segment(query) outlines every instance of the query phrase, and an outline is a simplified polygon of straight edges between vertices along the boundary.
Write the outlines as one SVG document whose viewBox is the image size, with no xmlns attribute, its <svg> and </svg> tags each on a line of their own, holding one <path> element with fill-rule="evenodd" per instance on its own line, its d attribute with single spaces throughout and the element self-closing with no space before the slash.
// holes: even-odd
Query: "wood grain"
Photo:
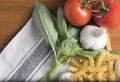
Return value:
<svg viewBox="0 0 120 82">
<path fill-rule="evenodd" d="M 32 12 L 34 5 L 35 0 L 0 0 L 0 51 L 4 50 L 3 49 L 9 42 L 19 31 L 26 23 L 30 18 L 32 14 Z M 65 1 L 66 0 L 37 0 L 40 2 L 46 5 L 54 15 L 56 15 L 56 11 L 59 5 L 63 6 L 63 5 Z M 119 28 L 117 29 L 116 29 L 110 32 L 111 41 L 113 50 L 118 51 L 120 51 L 120 46 L 119 48 L 120 42 L 120 28 Z"/>
<path fill-rule="evenodd" d="M 32 12 L 34 5 L 35 0 L 0 0 L 0 53 L 3 49 L 9 42 L 26 23 L 31 17 L 32 13 Z M 37 0 L 40 2 L 46 5 L 55 16 L 56 13 L 56 9 L 57 11 L 58 6 L 63 5 L 63 4 L 65 0 Z"/>
</svg>

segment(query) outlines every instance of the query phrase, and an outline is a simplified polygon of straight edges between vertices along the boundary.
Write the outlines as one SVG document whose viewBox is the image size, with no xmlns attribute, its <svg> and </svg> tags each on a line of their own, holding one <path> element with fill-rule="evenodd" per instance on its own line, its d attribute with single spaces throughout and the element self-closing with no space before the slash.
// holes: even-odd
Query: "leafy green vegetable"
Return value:
<svg viewBox="0 0 120 82">
<path fill-rule="evenodd" d="M 119 52 L 109 51 L 112 55 L 120 55 L 120 53 Z"/>
<path fill-rule="evenodd" d="M 82 49 L 78 46 L 80 45 L 76 43 L 79 42 L 75 39 L 73 38 L 69 38 L 61 42 L 60 47 L 59 45 L 58 55 L 60 63 L 66 64 L 68 60 L 68 57 L 74 55 L 79 51 Z M 61 56 L 62 56 L 62 57 L 61 58 Z"/>
<path fill-rule="evenodd" d="M 33 19 L 38 27 L 39 27 L 40 30 L 46 40 L 52 47 L 55 54 L 56 54 L 56 50 L 55 49 L 58 38 L 58 34 L 54 26 L 54 23 L 52 19 L 52 15 L 46 7 L 40 3 L 36 2 L 35 5 L 35 6 L 32 17 L 33 17 Z"/>
<path fill-rule="evenodd" d="M 93 50 L 87 50 L 83 49 L 83 50 L 78 51 L 76 54 L 80 55 L 84 57 L 89 57 L 90 56 L 94 57 L 98 56 L 101 52 L 109 52 L 113 55 L 119 55 L 120 53 L 106 50 L 106 49 Z"/>
<path fill-rule="evenodd" d="M 70 39 L 67 39 L 61 42 L 60 46 L 59 47 L 59 54 L 64 54 L 69 55 L 70 51 L 71 53 L 72 48 L 77 42 L 78 41 L 72 38 L 68 38 Z"/>
<path fill-rule="evenodd" d="M 33 19 L 40 29 L 40 30 L 48 43 L 51 45 L 54 51 L 55 55 L 56 64 L 54 68 L 50 71 L 50 73 L 45 76 L 44 76 L 42 80 L 44 80 L 48 75 L 49 77 L 49 79 L 53 79 L 55 71 L 60 64 L 66 64 L 68 60 L 68 58 L 69 56 L 74 54 L 81 49 L 79 46 L 79 44 L 77 44 L 78 40 L 74 39 L 74 37 L 76 34 L 76 29 L 72 29 L 72 27 L 69 31 L 69 35 L 68 34 L 68 30 L 66 22 L 64 18 L 63 12 L 62 8 L 59 8 L 57 14 L 57 27 L 55 25 L 56 21 L 55 23 L 50 12 L 49 11 L 44 5 L 37 2 L 36 1 L 35 6 L 33 13 Z M 72 33 L 70 33 L 70 32 L 74 32 Z M 57 29 L 57 32 L 56 30 Z M 69 37 L 70 36 L 72 37 Z"/>
<path fill-rule="evenodd" d="M 47 42 L 51 45 L 55 55 L 55 60 L 56 64 L 52 70 L 42 78 L 41 79 L 40 81 L 44 81 L 46 78 L 50 78 L 48 79 L 51 80 L 54 78 L 54 73 L 55 75 L 56 70 L 60 64 L 66 64 L 68 61 L 68 57 L 78 55 L 84 56 L 85 57 L 92 56 L 94 57 L 98 55 L 102 52 L 106 52 L 108 50 L 103 49 L 97 50 L 96 51 L 88 50 L 83 49 L 78 42 L 79 42 L 79 35 L 78 37 L 80 30 L 81 29 L 75 28 L 71 27 L 73 26 L 68 26 L 68 28 L 63 14 L 63 11 L 61 7 L 59 7 L 57 14 L 57 20 L 55 20 L 50 12 L 43 4 L 36 2 L 35 5 L 35 7 L 33 11 L 33 15 L 32 16 L 34 21 L 39 28 L 44 37 Z M 110 53 L 114 54 L 118 54 L 119 53 L 113 52 L 110 51 Z"/>
<path fill-rule="evenodd" d="M 64 17 L 62 8 L 60 7 L 59 6 L 57 13 L 57 29 L 61 40 L 67 39 L 68 37 L 67 29 L 67 25 Z"/>
<path fill-rule="evenodd" d="M 95 50 L 86 50 L 84 49 L 78 52 L 81 56 L 87 57 L 92 56 L 94 57 L 98 55 L 102 52 L 106 52 L 108 50 L 103 49 Z"/>
<path fill-rule="evenodd" d="M 71 26 L 69 26 L 69 29 L 68 34 L 70 38 L 72 37 L 76 39 L 78 39 L 78 38 L 80 31 L 79 29 Z"/>
</svg>

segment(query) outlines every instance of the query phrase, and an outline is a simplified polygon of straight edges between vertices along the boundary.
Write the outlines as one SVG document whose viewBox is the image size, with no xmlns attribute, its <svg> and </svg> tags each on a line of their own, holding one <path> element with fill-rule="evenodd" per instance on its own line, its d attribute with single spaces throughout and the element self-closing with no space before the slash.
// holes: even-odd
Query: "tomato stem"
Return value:
<svg viewBox="0 0 120 82">
<path fill-rule="evenodd" d="M 113 0 L 109 0 L 111 1 L 109 3 L 106 7 L 103 0 L 100 0 L 100 1 L 102 8 L 103 9 L 95 10 L 91 10 L 88 6 L 89 4 L 94 3 L 95 3 L 95 5 L 96 7 L 96 2 L 97 4 L 98 0 L 87 0 L 89 1 L 80 0 L 80 2 L 82 6 L 82 8 L 86 8 L 90 10 L 91 11 L 94 17 L 95 16 L 99 18 L 105 15 L 105 13 L 109 11 L 109 8 Z M 94 12 L 98 12 L 102 14 L 98 16 L 94 14 L 93 14 Z"/>
<path fill-rule="evenodd" d="M 110 11 L 109 10 L 104 4 L 103 0 L 100 0 L 102 7 L 101 11 L 106 12 Z"/>
<path fill-rule="evenodd" d="M 82 3 L 81 1 L 82 8 L 84 8 L 88 7 L 88 5 L 94 2 L 96 2 L 96 0 L 89 0 L 85 2 L 86 1 L 82 0 Z"/>
<path fill-rule="evenodd" d="M 111 4 L 113 1 L 114 0 L 110 0 L 110 2 L 107 6 L 107 8 L 109 8 Z"/>
</svg>

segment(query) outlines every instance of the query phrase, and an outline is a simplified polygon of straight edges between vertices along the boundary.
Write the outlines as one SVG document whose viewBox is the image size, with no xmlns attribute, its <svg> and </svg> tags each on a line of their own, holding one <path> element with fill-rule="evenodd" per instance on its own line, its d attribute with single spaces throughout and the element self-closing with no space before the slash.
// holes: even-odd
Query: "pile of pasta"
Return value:
<svg viewBox="0 0 120 82">
<path fill-rule="evenodd" d="M 70 63 L 72 64 L 69 68 L 69 69 L 72 73 L 71 78 L 73 81 L 78 81 L 76 82 L 81 81 L 115 81 L 116 74 L 115 73 L 115 64 L 116 60 L 120 57 L 119 55 L 112 55 L 108 52 L 102 52 L 100 55 L 95 58 L 91 57 L 86 58 L 84 57 L 71 57 L 70 59 Z"/>
<path fill-rule="evenodd" d="M 71 79 L 74 81 L 78 81 L 76 82 L 81 81 L 115 81 L 116 74 L 115 73 L 115 63 L 118 58 L 120 58 L 120 55 L 113 55 L 109 53 L 111 52 L 102 52 L 101 54 L 94 58 L 92 57 L 91 56 L 87 58 L 88 57 L 84 58 L 86 57 L 70 57 L 70 60 L 69 58 L 71 65 L 69 68 L 69 71 L 72 72 L 71 77 Z M 106 49 L 112 51 L 110 40 L 109 33 L 107 33 L 107 42 Z"/>
</svg>

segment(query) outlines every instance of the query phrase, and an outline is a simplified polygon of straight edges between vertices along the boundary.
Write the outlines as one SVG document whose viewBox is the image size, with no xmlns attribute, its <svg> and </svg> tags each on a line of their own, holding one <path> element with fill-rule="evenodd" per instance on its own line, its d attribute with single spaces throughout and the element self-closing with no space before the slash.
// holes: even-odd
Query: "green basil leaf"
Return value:
<svg viewBox="0 0 120 82">
<path fill-rule="evenodd" d="M 78 39 L 80 31 L 80 29 L 73 27 L 69 26 L 69 29 L 68 34 L 70 38 L 73 37 L 73 38 Z"/>
<path fill-rule="evenodd" d="M 64 64 L 68 63 L 68 56 L 65 55 L 61 57 L 59 61 L 61 64 L 66 65 Z"/>
<path fill-rule="evenodd" d="M 59 45 L 58 55 L 57 55 L 59 59 L 59 62 L 63 64 L 64 66 L 68 61 L 68 57 L 73 56 L 75 56 L 80 50 L 84 50 L 81 48 L 80 47 L 78 43 L 77 42 L 79 41 L 73 38 L 67 38 L 69 39 L 65 39 L 65 40 L 61 42 L 60 47 Z"/>
<path fill-rule="evenodd" d="M 43 4 L 36 2 L 35 5 L 35 7 L 33 11 L 33 15 L 32 16 L 34 21 L 39 28 L 45 39 L 52 47 L 55 54 L 56 54 L 56 53 L 55 49 L 58 38 L 58 34 L 55 28 L 53 19 L 52 18 L 52 14 L 50 12 Z"/>
<path fill-rule="evenodd" d="M 110 54 L 115 55 L 119 55 L 120 53 L 119 52 L 109 51 L 105 49 L 93 50 L 87 50 L 83 49 L 82 51 L 82 49 L 80 50 L 75 54 L 80 55 L 84 57 L 89 57 L 90 56 L 95 57 L 99 55 L 100 55 L 101 52 L 110 52 Z"/>
<path fill-rule="evenodd" d="M 77 43 L 71 47 L 71 51 L 68 56 L 74 56 L 79 53 L 79 51 L 83 50 L 83 47 L 82 49 L 78 43 Z"/>
<path fill-rule="evenodd" d="M 120 55 L 120 52 L 110 51 L 109 52 L 113 55 Z"/>
<path fill-rule="evenodd" d="M 104 49 L 94 50 L 88 50 L 82 49 L 84 50 L 80 50 L 78 53 L 78 55 L 84 56 L 85 57 L 89 57 L 90 56 L 95 57 L 101 53 L 102 52 L 106 52 L 108 51 Z"/>
<path fill-rule="evenodd" d="M 59 7 L 57 13 L 57 28 L 59 35 L 60 39 L 63 40 L 68 38 L 67 27 L 66 21 L 64 17 L 63 11 L 61 7 Z"/>
<path fill-rule="evenodd" d="M 59 54 L 65 55 L 69 55 L 71 51 L 74 46 L 75 44 L 76 46 L 77 40 L 73 38 L 68 38 L 70 39 L 64 39 L 66 40 L 62 41 L 59 47 L 59 52 L 58 50 Z"/>
</svg>

